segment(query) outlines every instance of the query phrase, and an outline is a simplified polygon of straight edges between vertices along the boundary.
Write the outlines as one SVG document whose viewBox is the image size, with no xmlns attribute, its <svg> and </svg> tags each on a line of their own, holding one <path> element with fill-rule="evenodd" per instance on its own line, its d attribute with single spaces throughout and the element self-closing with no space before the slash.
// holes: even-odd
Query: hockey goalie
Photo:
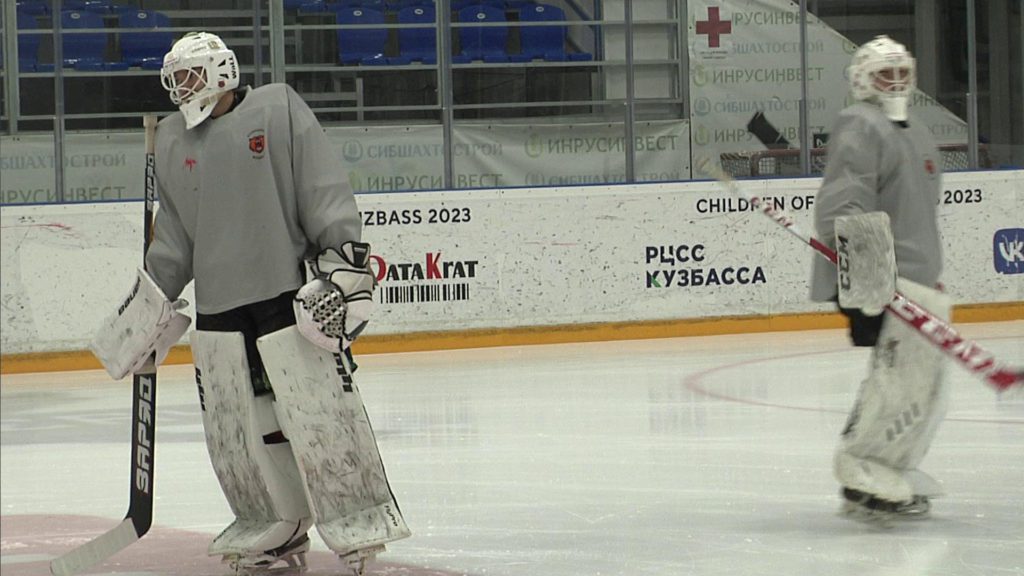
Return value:
<svg viewBox="0 0 1024 576">
<path fill-rule="evenodd" d="M 164 58 L 161 81 L 180 111 L 160 121 L 154 144 L 159 205 L 151 244 L 137 282 L 146 296 L 131 311 L 133 330 L 111 321 L 92 346 L 113 377 L 120 377 L 152 353 L 161 358 L 189 324 L 177 317 L 174 302 L 189 281 L 195 281 L 196 323 L 191 342 L 206 440 L 215 473 L 235 518 L 211 543 L 208 553 L 220 557 L 241 574 L 278 567 L 303 567 L 311 527 L 355 575 L 388 543 L 410 535 L 388 483 L 367 414 L 353 378 L 355 368 L 349 348 L 369 320 L 376 280 L 369 267 L 370 247 L 361 241 L 361 224 L 354 195 L 334 156 L 334 149 L 311 110 L 291 88 L 283 84 L 239 88 L 239 66 L 234 53 L 214 34 L 201 32 L 184 35 Z"/>
<path fill-rule="evenodd" d="M 815 221 L 817 236 L 837 251 L 838 267 L 816 258 L 812 278 L 812 300 L 836 301 L 849 320 L 853 344 L 873 348 L 868 377 L 863 381 L 834 458 L 834 473 L 841 486 L 842 512 L 858 519 L 884 520 L 925 517 L 929 512 L 932 498 L 941 494 L 940 484 L 919 469 L 946 411 L 947 386 L 942 352 L 902 322 L 882 312 L 897 290 L 947 322 L 950 315 L 950 299 L 939 289 L 942 255 L 936 213 L 941 191 L 941 157 L 926 125 L 913 119 L 907 109 L 914 90 L 915 61 L 904 46 L 883 35 L 857 49 L 847 73 L 856 102 L 840 112 L 829 141 L 828 162 L 816 203 Z"/>
</svg>

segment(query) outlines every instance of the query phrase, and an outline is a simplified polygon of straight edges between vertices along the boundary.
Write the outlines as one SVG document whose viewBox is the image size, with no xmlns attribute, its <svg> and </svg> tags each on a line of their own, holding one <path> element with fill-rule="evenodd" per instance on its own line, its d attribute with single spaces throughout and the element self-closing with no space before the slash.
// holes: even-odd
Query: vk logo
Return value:
<svg viewBox="0 0 1024 576">
<path fill-rule="evenodd" d="M 1017 274 L 1024 273 L 1024 228 L 1009 228 L 996 231 L 993 239 L 994 253 L 994 265 L 997 272 L 1001 274 Z"/>
</svg>

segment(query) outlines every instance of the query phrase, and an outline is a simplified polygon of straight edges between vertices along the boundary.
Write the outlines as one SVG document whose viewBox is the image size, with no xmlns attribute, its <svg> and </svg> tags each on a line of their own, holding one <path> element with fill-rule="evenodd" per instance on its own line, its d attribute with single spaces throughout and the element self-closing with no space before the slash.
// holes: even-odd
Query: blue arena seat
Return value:
<svg viewBox="0 0 1024 576">
<path fill-rule="evenodd" d="M 397 13 L 408 7 L 413 7 L 417 6 L 422 7 L 428 6 L 434 8 L 434 4 L 433 0 L 385 0 L 385 5 L 387 10 Z"/>
<path fill-rule="evenodd" d="M 39 64 L 39 45 L 43 37 L 37 34 L 17 34 L 17 70 L 24 72 L 37 72 Z M 17 12 L 17 31 L 33 31 L 39 28 L 36 22 L 36 16 L 28 13 Z"/>
<path fill-rule="evenodd" d="M 392 64 L 407 64 L 414 61 L 426 64 L 435 64 L 437 61 L 436 32 L 435 28 L 400 28 L 398 32 L 399 51 L 400 57 L 391 59 Z M 409 6 L 401 9 L 398 13 L 398 24 L 429 24 L 434 25 L 436 21 L 436 8 L 429 6 Z"/>
<path fill-rule="evenodd" d="M 24 14 L 32 16 L 41 16 L 50 14 L 50 7 L 48 3 L 43 0 L 17 0 L 16 5 L 16 10 L 19 15 Z"/>
<path fill-rule="evenodd" d="M 451 0 L 452 11 L 459 12 L 468 7 L 480 5 L 485 5 L 504 10 L 505 6 L 505 0 Z"/>
<path fill-rule="evenodd" d="M 519 13 L 521 22 L 539 24 L 534 26 L 525 25 L 520 28 L 521 55 L 530 59 L 535 59 L 539 58 L 548 61 L 585 61 L 592 60 L 593 56 L 589 53 L 582 52 L 576 53 L 570 53 L 566 51 L 567 25 L 545 24 L 555 22 L 565 22 L 565 14 L 561 8 L 545 4 L 534 4 L 522 8 Z"/>
<path fill-rule="evenodd" d="M 135 10 L 120 13 L 120 27 L 141 30 L 137 32 L 121 32 L 120 37 L 120 44 L 122 60 L 130 66 L 136 66 L 145 69 L 156 70 L 162 67 L 163 57 L 169 50 L 174 41 L 174 33 L 168 30 L 171 24 L 168 16 L 160 12 L 144 10 Z"/>
<path fill-rule="evenodd" d="M 385 55 L 388 32 L 383 26 L 385 21 L 382 11 L 367 8 L 355 7 L 339 7 L 336 11 L 336 24 L 341 25 L 377 25 L 381 27 L 352 29 L 337 29 L 338 56 L 339 62 L 343 64 L 384 65 L 389 63 Z"/>
<path fill-rule="evenodd" d="M 297 7 L 299 12 L 308 14 L 336 11 L 345 8 L 366 8 L 382 12 L 382 13 L 389 9 L 390 3 L 383 0 L 289 0 L 286 3 L 286 8 L 290 5 Z"/>
<path fill-rule="evenodd" d="M 328 12 L 331 6 L 322 0 L 305 0 L 298 6 L 298 12 L 304 14 L 314 14 Z"/>
<path fill-rule="evenodd" d="M 62 4 L 62 10 L 67 11 L 87 11 L 101 14 L 112 13 L 118 11 L 119 7 L 118 5 L 109 0 L 64 0 Z"/>
<path fill-rule="evenodd" d="M 106 70 L 124 70 L 129 67 L 126 63 L 106 61 L 105 56 L 108 38 L 107 32 L 69 32 L 76 29 L 105 29 L 103 18 L 96 13 L 84 11 L 63 11 L 61 20 L 63 29 L 63 63 L 65 67 L 73 67 L 77 70 L 95 71 Z"/>
<path fill-rule="evenodd" d="M 336 8 L 367 8 L 382 12 L 385 10 L 385 4 L 384 0 L 331 0 L 330 2 Z"/>
<path fill-rule="evenodd" d="M 475 60 L 482 60 L 486 62 L 504 62 L 525 60 L 517 56 L 510 56 L 505 49 L 508 36 L 508 26 L 466 26 L 459 28 L 460 53 L 454 56 L 452 61 L 456 63 L 465 63 Z M 504 9 L 485 4 L 476 4 L 462 8 L 458 14 L 460 23 L 506 23 Z"/>
</svg>

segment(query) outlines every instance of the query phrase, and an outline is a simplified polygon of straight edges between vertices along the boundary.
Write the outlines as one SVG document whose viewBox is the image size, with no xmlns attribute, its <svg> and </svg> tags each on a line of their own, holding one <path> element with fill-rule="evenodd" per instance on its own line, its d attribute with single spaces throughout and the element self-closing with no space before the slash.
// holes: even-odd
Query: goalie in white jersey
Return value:
<svg viewBox="0 0 1024 576">
<path fill-rule="evenodd" d="M 180 111 L 160 121 L 154 150 L 160 207 L 140 284 L 158 296 L 165 310 L 191 280 L 195 282 L 197 325 L 191 339 L 208 449 L 221 486 L 236 519 L 211 543 L 209 554 L 221 556 L 241 572 L 280 565 L 301 566 L 310 543 L 306 531 L 314 525 L 327 545 L 356 572 L 388 542 L 410 535 L 389 487 L 361 399 L 352 379 L 350 345 L 368 321 L 376 281 L 369 268 L 370 247 L 361 241 L 361 224 L 355 199 L 332 146 L 312 111 L 289 86 L 282 84 L 239 88 L 239 67 L 235 55 L 215 34 L 187 33 L 165 57 L 160 79 Z M 313 277 L 307 280 L 307 260 Z"/>
<path fill-rule="evenodd" d="M 815 260 L 812 281 L 812 300 L 838 302 L 841 310 L 849 319 L 853 344 L 873 347 L 870 374 L 862 383 L 835 457 L 835 474 L 841 485 L 844 511 L 857 517 L 884 518 L 923 516 L 929 511 L 929 499 L 942 493 L 937 483 L 918 469 L 946 412 L 945 364 L 940 352 L 897 319 L 882 313 L 895 288 L 948 321 L 950 300 L 937 289 L 942 266 L 942 249 L 935 215 L 941 192 L 941 158 L 927 127 L 909 118 L 908 105 L 914 90 L 915 62 L 904 46 L 882 35 L 857 50 L 847 71 L 856 103 L 841 111 L 829 138 L 828 162 L 816 203 L 815 223 L 818 238 L 837 250 L 840 261 L 838 281 L 835 268 L 822 260 Z M 868 263 L 861 261 L 871 245 L 886 245 L 888 255 Z"/>
</svg>

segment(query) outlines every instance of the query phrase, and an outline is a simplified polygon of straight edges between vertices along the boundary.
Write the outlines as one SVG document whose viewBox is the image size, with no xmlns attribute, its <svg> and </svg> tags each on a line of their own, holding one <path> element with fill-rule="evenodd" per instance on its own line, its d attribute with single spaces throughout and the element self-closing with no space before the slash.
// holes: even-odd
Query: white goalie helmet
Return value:
<svg viewBox="0 0 1024 576">
<path fill-rule="evenodd" d="M 239 87 L 239 68 L 235 55 L 218 36 L 204 32 L 192 32 L 179 39 L 164 57 L 161 73 L 162 86 L 169 92 L 171 101 L 180 108 L 186 122 L 186 127 L 190 129 L 200 124 L 209 116 L 222 94 Z"/>
<path fill-rule="evenodd" d="M 847 71 L 853 95 L 858 100 L 874 102 L 881 106 L 883 112 L 891 121 L 907 121 L 907 108 L 915 87 L 916 79 L 916 61 L 905 46 L 882 34 L 860 47 L 854 54 L 850 65 Z"/>
</svg>

